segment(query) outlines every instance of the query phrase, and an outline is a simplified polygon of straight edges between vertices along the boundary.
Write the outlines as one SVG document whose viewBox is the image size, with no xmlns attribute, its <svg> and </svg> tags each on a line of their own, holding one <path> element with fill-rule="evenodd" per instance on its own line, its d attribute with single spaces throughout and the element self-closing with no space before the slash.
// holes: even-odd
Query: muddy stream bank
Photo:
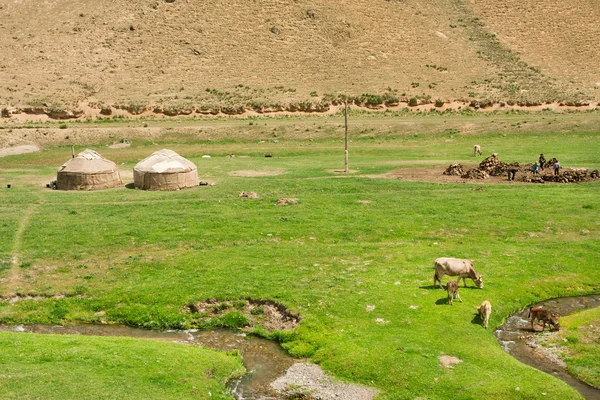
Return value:
<svg viewBox="0 0 600 400">
<path fill-rule="evenodd" d="M 239 350 L 243 357 L 244 364 L 247 370 L 246 375 L 232 381 L 228 385 L 233 396 L 239 400 L 253 400 L 276 399 L 270 385 L 274 381 L 285 374 L 292 365 L 301 361 L 293 358 L 286 354 L 277 343 L 264 339 L 224 330 L 210 331 L 199 331 L 195 330 L 181 331 L 154 331 L 115 325 L 84 325 L 62 326 L 30 325 L 4 326 L 0 325 L 0 331 L 23 332 L 42 334 L 65 334 L 119 337 L 129 337 L 141 339 L 150 339 L 193 344 L 208 348 L 226 351 Z"/>
<path fill-rule="evenodd" d="M 536 332 L 532 331 L 530 321 L 528 317 L 529 307 L 509 316 L 504 325 L 498 327 L 494 333 L 496 338 L 503 349 L 518 360 L 564 381 L 576 390 L 587 399 L 600 400 L 600 390 L 574 378 L 567 372 L 565 363 L 551 351 L 541 345 L 538 341 L 538 335 L 550 335 L 548 327 L 544 333 L 540 333 L 542 325 L 536 326 Z M 566 316 L 576 311 L 589 308 L 600 307 L 600 295 L 593 295 L 552 299 L 533 305 L 539 306 L 561 316 Z"/>
<path fill-rule="evenodd" d="M 290 398 L 304 398 L 304 395 L 311 394 L 314 398 L 324 400 L 372 400 L 377 393 L 376 389 L 337 381 L 325 373 L 318 365 L 309 363 L 305 360 L 293 358 L 285 353 L 278 343 L 261 338 L 225 330 L 209 331 L 188 330 L 154 331 L 115 325 L 74 325 L 68 326 L 22 325 L 12 326 L 0 325 L 0 331 L 25 332 L 40 334 L 64 334 L 116 337 L 127 337 L 167 341 L 190 344 L 223 351 L 239 350 L 248 373 L 228 383 L 228 387 L 232 396 L 238 400 L 280 400 Z"/>
</svg>

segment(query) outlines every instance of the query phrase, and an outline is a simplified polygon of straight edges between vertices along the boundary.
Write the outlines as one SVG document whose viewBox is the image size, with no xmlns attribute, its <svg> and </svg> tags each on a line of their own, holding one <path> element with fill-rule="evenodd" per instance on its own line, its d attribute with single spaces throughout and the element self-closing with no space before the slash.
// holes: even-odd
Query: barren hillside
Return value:
<svg viewBox="0 0 600 400">
<path fill-rule="evenodd" d="M 225 0 L 217 2 L 198 0 L 115 0 L 102 2 L 86 0 L 0 0 L 0 104 L 4 117 L 17 112 L 42 113 L 59 118 L 125 109 L 132 113 L 157 112 L 169 115 L 196 112 L 237 114 L 249 109 L 260 112 L 284 110 L 326 111 L 339 94 L 358 97 L 355 101 L 367 106 L 394 105 L 414 98 L 421 104 L 436 101 L 516 102 L 525 106 L 558 101 L 569 105 L 595 103 L 600 99 L 600 52 L 595 49 L 600 32 L 600 4 L 595 0 L 575 0 L 571 2 L 522 0 L 381 0 L 348 2 L 337 0 Z"/>
</svg>

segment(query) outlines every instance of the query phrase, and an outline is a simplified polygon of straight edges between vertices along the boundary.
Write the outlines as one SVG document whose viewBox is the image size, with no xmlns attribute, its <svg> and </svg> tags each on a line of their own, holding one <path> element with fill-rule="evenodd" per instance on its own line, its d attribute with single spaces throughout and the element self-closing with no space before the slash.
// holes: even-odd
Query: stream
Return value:
<svg viewBox="0 0 600 400">
<path fill-rule="evenodd" d="M 12 326 L 0 325 L 0 331 L 21 332 L 28 332 L 40 334 L 65 334 L 99 336 L 117 336 L 168 341 L 193 344 L 208 348 L 225 351 L 238 350 L 242 355 L 247 372 L 244 376 L 232 381 L 228 385 L 233 397 L 238 400 L 277 400 L 270 386 L 276 379 L 285 375 L 287 370 L 294 364 L 300 361 L 287 355 L 277 343 L 261 338 L 225 330 L 208 331 L 190 330 L 176 330 L 164 331 L 148 330 L 118 325 L 75 325 L 69 326 L 23 325 Z M 568 374 L 564 362 L 540 345 L 535 337 L 541 333 L 532 332 L 530 322 L 527 317 L 529 306 L 527 308 L 511 315 L 507 318 L 505 324 L 497 328 L 494 333 L 496 338 L 503 349 L 518 360 L 524 363 L 563 380 L 589 400 L 600 400 L 600 390 L 574 378 Z M 600 307 L 600 295 L 552 299 L 533 305 L 540 306 L 561 316 L 566 316 L 573 312 L 587 308 Z"/>
<path fill-rule="evenodd" d="M 193 344 L 208 348 L 225 351 L 239 350 L 242 355 L 247 372 L 244 376 L 229 382 L 228 386 L 233 397 L 238 400 L 257 400 L 276 399 L 269 385 L 279 377 L 285 375 L 289 367 L 300 360 L 292 358 L 283 351 L 278 343 L 261 338 L 225 330 L 209 331 L 188 330 L 184 331 L 179 330 L 165 331 L 148 330 L 118 325 L 84 325 L 62 326 L 34 325 L 20 325 L 14 326 L 0 325 L 0 331 L 21 332 L 27 332 L 41 334 L 65 334 L 99 336 L 116 336 L 158 340 Z"/>
<path fill-rule="evenodd" d="M 504 325 L 498 327 L 494 333 L 499 343 L 504 350 L 521 362 L 561 379 L 575 389 L 588 400 L 600 400 L 600 390 L 574 378 L 568 374 L 564 362 L 541 346 L 537 341 L 536 337 L 540 332 L 532 332 L 530 320 L 528 318 L 529 306 L 523 310 L 509 316 Z M 600 295 L 592 295 L 551 299 L 532 306 L 539 306 L 561 316 L 566 316 L 576 311 L 589 308 L 600 307 Z M 538 330 L 542 329 L 537 325 Z"/>
</svg>

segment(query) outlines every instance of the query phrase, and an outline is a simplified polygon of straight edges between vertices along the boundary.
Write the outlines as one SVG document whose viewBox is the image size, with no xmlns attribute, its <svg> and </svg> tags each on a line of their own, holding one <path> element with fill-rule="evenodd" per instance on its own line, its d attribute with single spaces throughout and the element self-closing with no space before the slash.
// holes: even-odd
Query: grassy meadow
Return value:
<svg viewBox="0 0 600 400">
<path fill-rule="evenodd" d="M 344 167 L 343 141 L 326 134 L 305 140 L 277 136 L 276 140 L 197 140 L 175 132 L 157 142 L 141 141 L 126 149 L 109 149 L 102 145 L 88 145 L 118 164 L 125 184 L 132 181 L 132 166 L 152 152 L 165 147 L 176 151 L 197 164 L 200 178 L 217 184 L 175 192 L 150 192 L 121 188 L 95 192 L 64 192 L 45 189 L 58 167 L 70 157 L 70 146 L 47 147 L 38 153 L 0 158 L 0 296 L 31 295 L 38 299 L 0 302 L 0 322 L 9 324 L 97 322 L 101 320 L 155 329 L 190 328 L 191 316 L 181 310 L 185 304 L 213 297 L 219 299 L 253 298 L 277 300 L 302 317 L 302 323 L 292 334 L 276 335 L 291 355 L 310 358 L 338 378 L 379 388 L 381 399 L 504 399 L 579 398 L 579 394 L 562 382 L 517 361 L 500 349 L 492 330 L 510 313 L 542 299 L 600 292 L 600 182 L 571 185 L 498 185 L 413 182 L 375 177 L 395 169 L 479 162 L 484 158 L 471 156 L 474 142 L 483 145 L 485 156 L 494 150 L 504 162 L 532 163 L 542 151 L 548 159 L 556 156 L 565 167 L 600 168 L 600 130 L 579 130 L 575 123 L 568 129 L 550 133 L 519 128 L 517 133 L 482 132 L 469 135 L 438 129 L 436 134 L 420 133 L 398 135 L 376 128 L 363 129 L 350 144 L 350 174 L 336 173 Z M 154 360 L 131 339 L 35 337 L 4 333 L 0 338 L 0 362 L 14 371 L 0 376 L 1 398 L 48 397 L 17 381 L 20 376 L 39 377 L 55 364 L 79 371 L 81 360 L 44 349 L 62 346 L 67 352 L 72 341 L 101 366 L 115 345 L 122 349 L 130 370 L 144 369 Z M 463 303 L 447 306 L 445 291 L 433 288 L 433 259 L 444 256 L 470 258 L 484 280 L 484 290 L 476 289 L 469 279 L 467 288 L 459 288 Z M 131 388 L 106 371 L 95 376 L 108 398 L 129 398 Z M 76 388 L 88 385 L 87 377 L 73 381 L 47 381 L 47 387 L 61 392 L 60 398 L 79 398 Z M 190 347 L 162 344 L 143 344 L 157 351 L 162 345 L 183 369 L 191 362 Z M 220 353 L 201 353 L 197 361 L 218 363 L 224 377 L 240 368 L 235 362 L 226 363 Z M 494 306 L 489 330 L 482 328 L 475 309 L 485 299 Z M 210 383 L 198 381 L 198 392 L 172 390 L 180 398 L 206 398 Z M 439 356 L 448 354 L 463 361 L 449 369 L 440 365 Z M 298 198 L 298 205 L 274 206 L 281 197 Z M 256 191 L 258 199 L 238 198 L 239 191 Z M 151 390 L 145 397 L 168 398 L 173 394 Z M 11 356 L 16 341 L 31 343 L 19 348 L 19 357 Z M 151 388 L 155 383 L 146 376 L 138 378 Z M 173 369 L 169 380 L 187 374 Z"/>
<path fill-rule="evenodd" d="M 561 321 L 561 331 L 554 343 L 558 346 L 561 356 L 567 364 L 567 368 L 570 374 L 581 380 L 582 380 L 595 387 L 600 389 L 600 348 L 599 344 L 600 336 L 600 310 L 596 308 L 579 312 L 562 318 Z"/>
</svg>

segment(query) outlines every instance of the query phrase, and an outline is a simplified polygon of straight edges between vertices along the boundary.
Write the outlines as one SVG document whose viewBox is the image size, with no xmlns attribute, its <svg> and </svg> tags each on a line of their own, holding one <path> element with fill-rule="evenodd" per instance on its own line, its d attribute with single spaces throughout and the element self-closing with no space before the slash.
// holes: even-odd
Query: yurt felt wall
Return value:
<svg viewBox="0 0 600 400">
<path fill-rule="evenodd" d="M 102 157 L 96 152 L 92 150 L 86 149 L 60 167 L 57 172 L 57 189 L 62 190 L 95 190 L 111 188 L 122 184 L 118 170 L 115 163 Z"/>
<path fill-rule="evenodd" d="M 152 153 L 153 154 L 138 163 L 134 168 L 134 184 L 136 188 L 148 190 L 177 190 L 198 185 L 198 177 L 196 165 L 190 161 L 182 157 L 172 150 L 164 149 Z"/>
</svg>

